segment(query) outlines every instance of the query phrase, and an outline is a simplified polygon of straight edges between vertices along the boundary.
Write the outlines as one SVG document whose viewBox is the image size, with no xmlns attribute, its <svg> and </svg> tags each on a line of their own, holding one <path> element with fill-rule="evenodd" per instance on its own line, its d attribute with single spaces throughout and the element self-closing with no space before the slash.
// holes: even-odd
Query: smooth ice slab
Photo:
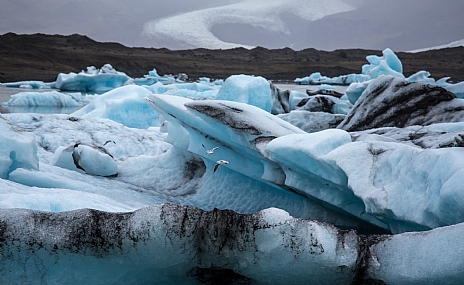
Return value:
<svg viewBox="0 0 464 285">
<path fill-rule="evenodd" d="M 86 106 L 71 114 L 74 116 L 105 118 L 121 123 L 128 127 L 145 129 L 152 126 L 159 126 L 158 114 L 146 104 L 144 98 L 152 93 L 146 88 L 135 85 L 129 85 L 120 87 L 98 96 Z"/>
<path fill-rule="evenodd" d="M 0 116 L 0 178 L 7 179 L 10 173 L 16 169 L 19 168 L 38 169 L 39 160 L 37 154 L 37 147 L 34 135 L 25 131 L 25 130 L 18 126 L 14 125 Z"/>
<path fill-rule="evenodd" d="M 215 99 L 218 100 L 226 100 L 240 102 L 255 106 L 269 112 L 271 111 L 273 104 L 270 83 L 265 78 L 258 76 L 259 77 L 244 75 L 233 75 L 227 78 L 221 87 Z"/>
<path fill-rule="evenodd" d="M 370 258 L 366 258 L 368 264 L 366 272 L 367 274 L 366 279 L 378 280 L 387 284 L 405 285 L 410 284 L 462 284 L 464 277 L 464 260 L 462 257 L 464 253 L 464 244 L 462 238 L 464 234 L 464 223 L 452 226 L 440 228 L 426 232 L 414 233 L 406 233 L 385 238 L 379 242 L 374 244 L 369 250 Z"/>
<path fill-rule="evenodd" d="M 87 68 L 87 71 L 83 71 L 77 74 L 72 72 L 68 74 L 62 73 L 58 74 L 55 86 L 58 89 L 65 91 L 82 91 L 105 92 L 124 85 L 130 78 L 125 73 L 116 71 L 110 64 L 105 64 L 100 70 L 92 66 Z"/>
</svg>

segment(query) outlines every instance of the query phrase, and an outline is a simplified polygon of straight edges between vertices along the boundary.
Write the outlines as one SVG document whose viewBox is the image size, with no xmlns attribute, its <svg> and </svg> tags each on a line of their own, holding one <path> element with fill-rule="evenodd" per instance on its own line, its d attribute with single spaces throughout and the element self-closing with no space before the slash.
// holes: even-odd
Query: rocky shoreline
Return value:
<svg viewBox="0 0 464 285">
<path fill-rule="evenodd" d="M 288 48 L 271 50 L 259 47 L 251 50 L 240 48 L 225 50 L 209 50 L 205 49 L 177 50 L 146 48 L 130 48 L 117 43 L 99 43 L 85 36 L 75 35 L 66 36 L 37 34 L 29 35 L 17 35 L 11 32 L 0 36 L 0 82 L 11 82 L 25 80 L 55 81 L 57 73 L 79 72 L 89 66 L 99 67 L 107 63 L 111 64 L 114 68 L 132 77 L 140 77 L 155 67 L 160 74 L 171 74 L 186 73 L 192 81 L 204 76 L 222 79 L 235 74 L 250 74 L 262 76 L 270 80 L 292 81 L 298 77 L 306 76 L 316 71 L 331 77 L 345 74 L 358 73 L 362 66 L 367 63 L 365 56 L 372 54 L 381 54 L 381 51 L 354 49 L 336 50 L 331 52 L 312 49 L 297 51 Z M 408 76 L 422 69 L 428 70 L 433 78 L 451 77 L 452 82 L 464 81 L 464 47 L 458 47 L 415 53 L 398 52 L 397 54 L 403 63 L 404 75 Z"/>
</svg>

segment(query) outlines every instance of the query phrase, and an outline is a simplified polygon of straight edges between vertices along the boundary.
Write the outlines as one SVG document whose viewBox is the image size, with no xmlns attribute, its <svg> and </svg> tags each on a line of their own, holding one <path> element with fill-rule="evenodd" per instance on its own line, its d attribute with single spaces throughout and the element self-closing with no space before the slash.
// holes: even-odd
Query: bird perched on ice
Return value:
<svg viewBox="0 0 464 285">
<path fill-rule="evenodd" d="M 219 146 L 215 147 L 211 149 L 207 149 L 203 143 L 202 146 L 206 149 L 206 153 L 209 154 L 213 154 L 215 150 L 216 150 L 221 147 Z"/>
<path fill-rule="evenodd" d="M 220 166 L 224 164 L 228 164 L 229 162 L 225 160 L 218 160 L 216 163 L 215 167 L 214 168 L 213 172 L 217 172 L 216 171 L 219 167 Z"/>
</svg>

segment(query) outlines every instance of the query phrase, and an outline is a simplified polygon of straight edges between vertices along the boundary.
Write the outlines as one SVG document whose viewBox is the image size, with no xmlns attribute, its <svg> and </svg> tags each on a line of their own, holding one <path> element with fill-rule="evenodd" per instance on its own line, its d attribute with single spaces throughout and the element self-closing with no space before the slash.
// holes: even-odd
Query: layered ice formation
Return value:
<svg viewBox="0 0 464 285">
<path fill-rule="evenodd" d="M 105 64 L 100 70 L 92 66 L 87 68 L 87 71 L 83 71 L 77 74 L 75 73 L 71 73 L 67 74 L 61 73 L 57 76 L 56 85 L 55 83 L 56 88 L 65 91 L 80 91 L 105 92 L 124 85 L 131 78 L 122 72 L 117 71 L 109 64 Z"/>
<path fill-rule="evenodd" d="M 55 82 L 50 83 L 46 83 L 42 81 L 21 81 L 17 82 L 11 82 L 3 83 L 1 84 L 7 87 L 15 88 L 34 89 L 46 89 L 55 88 Z"/>
</svg>

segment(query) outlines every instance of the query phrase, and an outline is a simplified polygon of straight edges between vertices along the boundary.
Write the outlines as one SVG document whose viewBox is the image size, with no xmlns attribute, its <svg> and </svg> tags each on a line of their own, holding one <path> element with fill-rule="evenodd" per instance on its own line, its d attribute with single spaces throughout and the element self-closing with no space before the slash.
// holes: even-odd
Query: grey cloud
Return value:
<svg viewBox="0 0 464 285">
<path fill-rule="evenodd" d="M 444 44 L 454 41 L 464 39 L 464 22 L 461 15 L 464 10 L 464 1 L 448 0 L 430 0 L 426 1 L 416 0 L 390 1 L 382 0 L 344 0 L 358 9 L 353 11 L 332 15 L 312 22 L 304 20 L 290 13 L 284 13 L 280 15 L 291 33 L 287 34 L 269 31 L 263 28 L 256 28 L 246 24 L 220 24 L 212 27 L 212 32 L 221 40 L 248 45 L 258 45 L 270 48 L 279 48 L 287 46 L 296 49 L 313 47 L 318 49 L 331 50 L 338 48 L 358 48 L 381 49 L 389 47 L 395 50 L 409 50 Z M 195 1 L 179 0 L 135 0 L 131 1 L 113 0 L 95 0 L 91 1 L 67 0 L 0 0 L 0 35 L 8 32 L 25 33 L 70 34 L 77 33 L 86 35 L 98 41 L 116 41 L 128 46 L 165 47 L 173 49 L 193 47 L 177 41 L 163 41 L 150 39 L 141 35 L 146 22 L 191 11 L 238 2 L 237 0 L 199 0 Z"/>
</svg>

